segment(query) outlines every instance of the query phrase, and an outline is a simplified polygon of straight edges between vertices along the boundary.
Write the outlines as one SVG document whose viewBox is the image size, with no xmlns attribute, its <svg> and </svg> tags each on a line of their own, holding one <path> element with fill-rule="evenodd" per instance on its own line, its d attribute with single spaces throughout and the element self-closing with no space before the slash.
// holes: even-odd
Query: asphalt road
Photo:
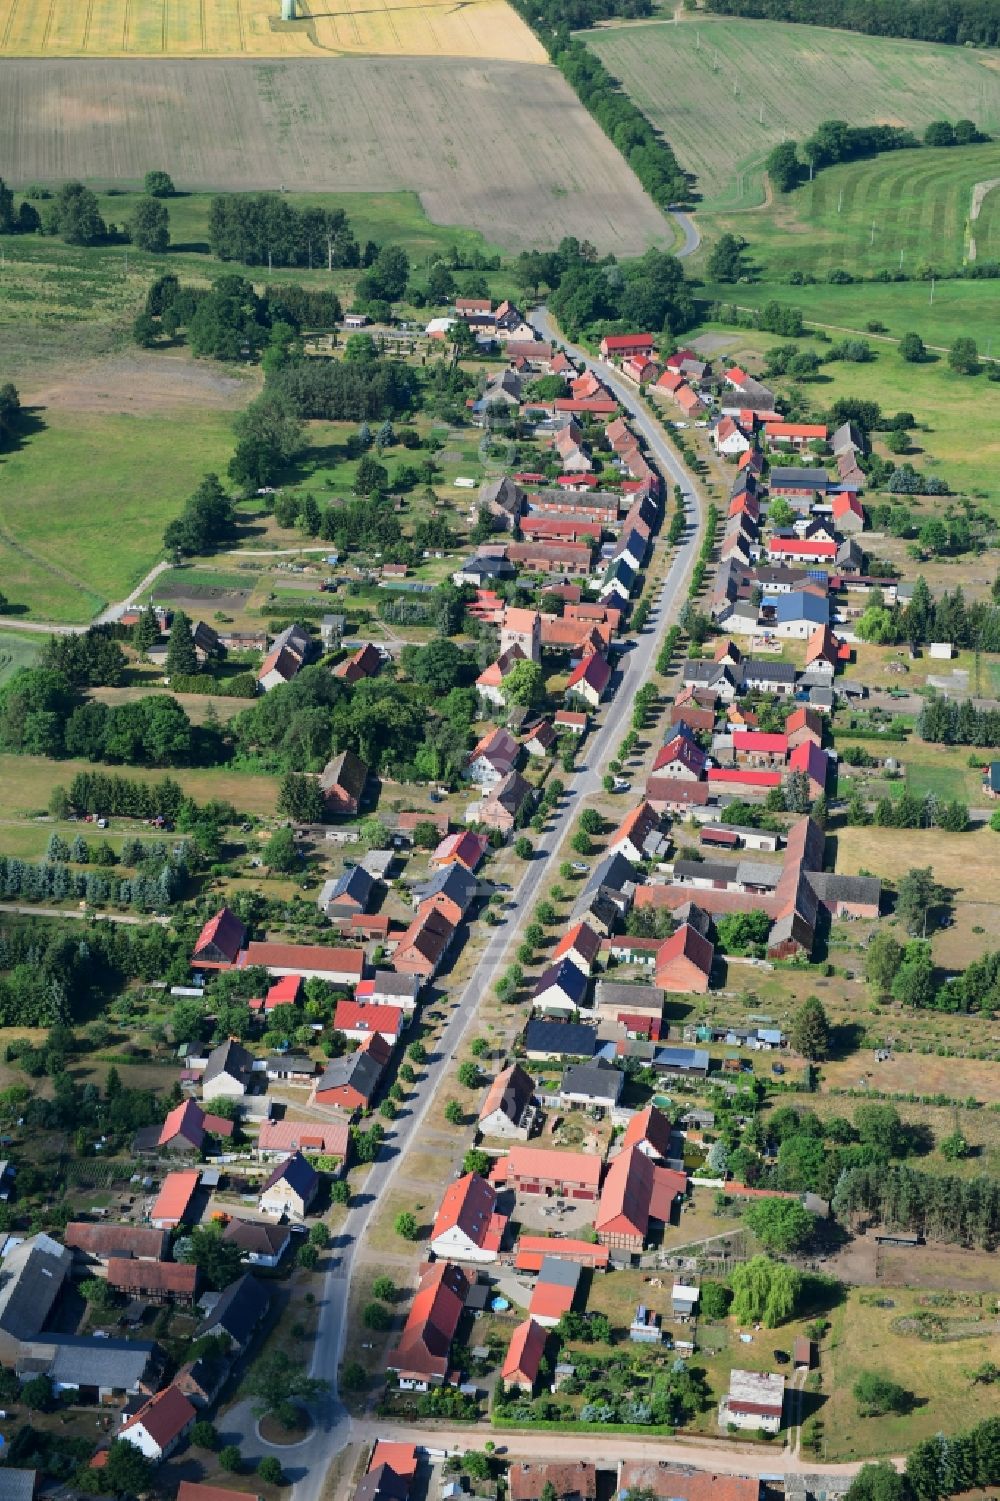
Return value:
<svg viewBox="0 0 1000 1501">
<path fill-rule="evenodd" d="M 701 243 L 701 235 L 694 222 L 688 214 L 678 210 L 671 210 L 669 214 L 683 234 L 684 238 L 682 246 L 674 252 L 679 259 L 689 256 L 695 252 Z"/>
<path fill-rule="evenodd" d="M 372 1166 L 357 1204 L 351 1208 L 327 1260 L 311 1373 L 330 1382 L 330 1392 L 314 1410 L 315 1428 L 297 1447 L 272 1449 L 259 1438 L 249 1403 L 232 1408 L 220 1425 L 223 1443 L 238 1442 L 247 1461 L 254 1461 L 267 1452 L 278 1453 L 294 1486 L 294 1501 L 319 1501 L 327 1467 L 352 1437 L 352 1420 L 337 1395 L 337 1375 L 346 1335 L 350 1281 L 356 1254 L 378 1203 L 384 1199 L 409 1145 L 419 1131 L 449 1064 L 474 1018 L 480 998 L 493 990 L 510 950 L 551 873 L 551 867 L 584 799 L 600 791 L 605 767 L 629 727 L 635 694 L 651 674 L 663 635 L 684 601 L 684 584 L 697 555 L 700 503 L 692 480 L 636 397 L 604 364 L 567 345 L 571 358 L 586 359 L 619 398 L 669 481 L 682 485 L 690 526 L 675 555 L 643 632 L 622 656 L 617 690 L 598 729 L 585 742 L 584 764 L 566 779 L 567 790 L 545 833 L 537 839 L 535 857 L 528 864 L 501 924 L 487 930 L 488 942 L 460 996 L 458 1004 L 423 1072 L 413 1104 L 399 1115 L 387 1133 L 381 1157 Z M 532 318 L 542 337 L 557 338 L 544 308 Z"/>
</svg>

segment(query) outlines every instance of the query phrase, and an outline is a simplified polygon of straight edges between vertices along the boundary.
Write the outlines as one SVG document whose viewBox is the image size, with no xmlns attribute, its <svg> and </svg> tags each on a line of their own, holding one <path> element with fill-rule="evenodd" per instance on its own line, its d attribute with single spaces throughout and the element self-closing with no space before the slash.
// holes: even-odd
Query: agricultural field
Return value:
<svg viewBox="0 0 1000 1501">
<path fill-rule="evenodd" d="M 264 817 L 275 816 L 279 779 L 266 775 L 234 771 L 227 768 L 174 768 L 167 773 L 162 768 L 128 767 L 127 775 L 141 781 L 156 782 L 168 774 L 181 785 L 186 795 L 203 802 L 216 798 L 232 802 L 239 811 Z M 68 787 L 76 774 L 94 770 L 91 762 L 72 760 L 54 762 L 43 757 L 1 753 L 0 758 L 0 781 L 4 794 L 4 814 L 21 818 L 45 814 L 52 788 L 58 783 Z M 121 820 L 120 827 L 132 833 L 135 827 L 133 821 Z"/>
<path fill-rule="evenodd" d="M 416 192 L 428 219 L 439 225 L 470 227 L 505 249 L 553 246 L 569 233 L 619 255 L 639 255 L 652 243 L 671 245 L 674 232 L 609 141 L 554 69 L 507 61 L 470 61 L 438 57 L 309 59 L 285 62 L 96 60 L 4 63 L 0 105 L 0 154 L 9 183 L 56 182 L 73 177 L 137 184 L 152 162 L 166 169 L 182 189 L 285 189 L 304 192 Z M 502 118 L 502 137 L 493 127 Z"/>
<path fill-rule="evenodd" d="M 933 119 L 972 116 L 984 131 L 1000 127 L 1000 76 L 985 53 L 784 23 L 699 15 L 680 20 L 627 23 L 585 33 L 587 42 L 669 140 L 682 166 L 695 174 L 706 211 L 749 209 L 764 203 L 762 162 L 773 145 L 787 138 L 803 139 L 824 119 L 849 117 L 852 123 L 892 122 L 922 130 Z M 849 109 L 845 99 L 845 81 L 849 81 Z"/>
<path fill-rule="evenodd" d="M 199 0 L 61 0 L 39 7 L 26 0 L 2 0 L 0 7 L 0 54 L 19 57 L 128 56 L 183 57 L 199 56 L 296 57 L 337 54 L 413 55 L 491 57 L 542 64 L 546 55 L 532 33 L 503 0 L 477 0 L 458 8 L 442 0 L 413 0 L 404 4 L 365 4 L 358 0 L 340 0 L 334 5 L 299 0 L 297 20 L 281 22 L 279 0 L 227 0 L 210 6 Z"/>
</svg>

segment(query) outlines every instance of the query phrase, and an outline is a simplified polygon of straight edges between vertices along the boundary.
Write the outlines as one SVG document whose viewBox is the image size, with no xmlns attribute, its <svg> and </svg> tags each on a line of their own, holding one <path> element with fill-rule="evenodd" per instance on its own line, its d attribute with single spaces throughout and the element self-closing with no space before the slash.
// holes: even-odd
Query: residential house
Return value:
<svg viewBox="0 0 1000 1501">
<path fill-rule="evenodd" d="M 317 899 L 317 905 L 326 917 L 334 921 L 341 920 L 345 921 L 356 915 L 367 912 L 376 884 L 369 872 L 361 864 L 347 868 L 339 877 L 326 880 Z"/>
<path fill-rule="evenodd" d="M 553 963 L 567 960 L 575 965 L 585 976 L 589 976 L 599 953 L 601 945 L 600 936 L 585 922 L 581 921 L 572 925 L 557 945 L 552 954 Z"/>
<path fill-rule="evenodd" d="M 561 1106 L 568 1108 L 577 1105 L 589 1108 L 597 1107 L 610 1110 L 617 1106 L 624 1084 L 624 1074 L 604 1059 L 598 1059 L 590 1063 L 571 1065 L 564 1070 L 559 1084 L 558 1099 Z"/>
<path fill-rule="evenodd" d="M 342 1164 L 346 1161 L 349 1149 L 350 1135 L 348 1125 L 341 1123 L 290 1119 L 286 1116 L 282 1121 L 266 1120 L 261 1122 L 255 1148 L 257 1158 L 262 1161 L 282 1160 L 297 1151 L 307 1154 L 318 1154 L 326 1158 L 338 1158 Z"/>
<path fill-rule="evenodd" d="M 704 778 L 708 763 L 708 757 L 687 729 L 682 728 L 658 751 L 653 763 L 652 775 L 682 781 L 698 781 Z"/>
<path fill-rule="evenodd" d="M 380 1035 L 374 1033 L 365 1045 L 353 1054 L 331 1059 L 316 1084 L 310 1097 L 312 1103 L 345 1112 L 350 1117 L 370 1108 L 392 1052 Z"/>
<path fill-rule="evenodd" d="M 204 1148 L 206 1134 L 226 1139 L 233 1134 L 233 1122 L 223 1117 L 206 1113 L 194 1100 L 189 1098 L 169 1112 L 160 1128 L 154 1126 L 138 1133 L 135 1140 L 135 1150 L 140 1151 L 198 1153 Z"/>
<path fill-rule="evenodd" d="M 496 1211 L 497 1194 L 492 1184 L 476 1173 L 468 1173 L 448 1185 L 431 1230 L 430 1245 L 436 1257 L 460 1262 L 489 1263 L 497 1260 L 507 1219 Z"/>
<path fill-rule="evenodd" d="M 320 1182 L 318 1174 L 301 1152 L 296 1151 L 276 1164 L 263 1184 L 258 1200 L 258 1209 L 262 1213 L 303 1220 L 319 1190 Z"/>
<path fill-rule="evenodd" d="M 823 718 L 817 711 L 808 706 L 803 705 L 792 711 L 785 722 L 785 732 L 789 748 L 794 749 L 803 742 L 810 741 L 817 746 L 822 746 L 823 734 Z"/>
<path fill-rule="evenodd" d="M 520 753 L 520 747 L 516 738 L 506 729 L 493 728 L 484 735 L 467 759 L 463 775 L 476 785 L 488 790 L 500 783 L 516 766 Z"/>
<path fill-rule="evenodd" d="M 159 1193 L 150 1210 L 150 1220 L 153 1226 L 159 1229 L 173 1229 L 184 1223 L 191 1211 L 193 1197 L 200 1181 L 200 1173 L 197 1169 L 167 1173 Z"/>
<path fill-rule="evenodd" d="M 608 843 L 608 851 L 622 854 L 626 859 L 636 863 L 661 857 L 669 846 L 669 837 L 662 831 L 661 817 L 645 799 L 624 818 Z"/>
<path fill-rule="evenodd" d="M 774 1435 L 780 1431 L 784 1398 L 785 1379 L 781 1374 L 733 1369 L 730 1374 L 729 1390 L 719 1403 L 719 1427 L 725 1429 L 732 1427 L 746 1431 L 758 1430 Z"/>
<path fill-rule="evenodd" d="M 563 1315 L 571 1310 L 576 1299 L 583 1269 L 579 1263 L 552 1255 L 543 1258 L 536 1282 L 528 1306 L 529 1317 L 541 1326 L 551 1328 L 558 1324 Z"/>
<path fill-rule="evenodd" d="M 392 957 L 393 966 L 398 972 L 419 977 L 423 983 L 433 979 L 457 931 L 443 911 L 431 903 L 424 903 L 400 940 Z"/>
<path fill-rule="evenodd" d="M 835 561 L 837 546 L 835 542 L 805 539 L 794 536 L 780 536 L 772 534 L 768 539 L 767 548 L 769 558 L 788 559 L 813 564 L 831 564 Z"/>
<path fill-rule="evenodd" d="M 810 798 L 815 798 L 825 793 L 829 770 L 829 759 L 826 753 L 811 741 L 807 740 L 799 744 L 791 753 L 788 760 L 788 771 L 799 772 L 805 775 L 808 781 Z"/>
<path fill-rule="evenodd" d="M 454 928 L 462 921 L 478 894 L 478 880 L 464 865 L 456 863 L 435 870 L 429 879 L 414 889 L 413 895 L 418 908 L 429 902 L 443 913 Z M 470 835 L 474 840 L 479 836 Z"/>
<path fill-rule="evenodd" d="M 830 443 L 834 456 L 838 459 L 842 454 L 859 455 L 868 453 L 868 444 L 864 431 L 848 421 L 840 425 L 831 436 Z"/>
<path fill-rule="evenodd" d="M 585 998 L 589 977 L 568 958 L 564 958 L 551 965 L 538 980 L 532 996 L 532 1010 L 543 1015 L 571 1018 L 580 1008 Z"/>
<path fill-rule="evenodd" d="M 362 1042 L 372 1035 L 380 1035 L 391 1049 L 397 1043 L 405 1024 L 403 1011 L 399 1006 L 375 1004 L 364 1001 L 341 1000 L 337 1003 L 333 1021 L 334 1029 L 351 1041 Z"/>
<path fill-rule="evenodd" d="M 864 507 L 855 492 L 842 492 L 832 496 L 832 520 L 837 532 L 843 537 L 860 534 L 864 530 L 865 520 Z"/>
<path fill-rule="evenodd" d="M 310 638 L 303 627 L 292 623 L 276 637 L 259 670 L 257 679 L 259 688 L 266 692 L 290 682 L 297 674 L 307 659 L 311 648 Z"/>
<path fill-rule="evenodd" d="M 522 743 L 528 755 L 538 758 L 547 757 L 555 748 L 557 739 L 556 732 L 552 724 L 547 720 L 540 720 L 523 734 Z"/>
<path fill-rule="evenodd" d="M 718 455 L 726 457 L 738 457 L 752 448 L 752 440 L 731 416 L 721 416 L 711 430 L 711 439 Z"/>
<path fill-rule="evenodd" d="M 811 443 L 825 443 L 828 435 L 828 430 L 826 425 L 788 422 L 779 420 L 769 420 L 764 422 L 764 433 L 767 443 L 772 447 L 790 447 L 800 451 Z"/>
<path fill-rule="evenodd" d="M 597 984 L 595 994 L 595 1011 L 599 1020 L 614 1023 L 642 1018 L 655 1022 L 658 1026 L 661 1021 L 665 996 L 662 988 L 658 985 L 600 979 Z"/>
<path fill-rule="evenodd" d="M 278 1267 L 291 1242 L 291 1229 L 286 1225 L 272 1224 L 260 1221 L 237 1219 L 231 1220 L 224 1230 L 222 1238 L 224 1243 L 237 1246 L 241 1254 L 241 1260 L 246 1264 L 274 1269 Z"/>
<path fill-rule="evenodd" d="M 788 746 L 786 734 L 767 733 L 756 731 L 737 731 L 730 736 L 737 765 L 762 769 L 782 767 L 786 759 Z"/>
<path fill-rule="evenodd" d="M 195 1331 L 195 1340 L 209 1335 L 224 1337 L 236 1351 L 242 1352 L 247 1349 L 254 1335 L 266 1316 L 270 1306 L 271 1295 L 266 1285 L 247 1272 L 226 1287 Z"/>
<path fill-rule="evenodd" d="M 523 806 L 534 797 L 534 788 L 518 771 L 511 771 L 477 804 L 471 804 L 466 813 L 467 819 L 488 828 L 496 829 L 506 835 L 513 831 Z"/>
<path fill-rule="evenodd" d="M 216 970 L 227 969 L 235 965 L 246 942 L 247 932 L 245 926 L 227 907 L 224 907 L 205 923 L 195 944 L 192 956 L 192 967 L 199 969 Z"/>
<path fill-rule="evenodd" d="M 375 1004 L 387 1004 L 399 1006 L 407 1015 L 412 1015 L 415 1010 L 421 982 L 417 976 L 381 969 L 375 971 L 367 999 Z M 355 991 L 356 997 L 360 998 L 362 986 Z"/>
<path fill-rule="evenodd" d="M 279 1081 L 307 1086 L 311 1085 L 315 1077 L 317 1065 L 314 1060 L 305 1054 L 289 1052 L 270 1054 L 265 1060 L 265 1072 L 269 1082 Z"/>
<path fill-rule="evenodd" d="M 469 1280 L 460 1267 L 446 1260 L 422 1265 L 414 1301 L 398 1342 L 386 1358 L 387 1369 L 395 1371 L 403 1388 L 423 1390 L 444 1383 L 448 1376 L 450 1351 L 469 1289 Z"/>
<path fill-rule="evenodd" d="M 327 762 L 319 778 L 319 784 L 328 808 L 332 813 L 353 818 L 358 814 L 369 775 L 367 766 L 350 750 L 344 750 Z"/>
<path fill-rule="evenodd" d="M 635 1148 L 653 1161 L 665 1164 L 673 1155 L 671 1147 L 672 1128 L 670 1119 L 653 1104 L 632 1115 L 620 1144 L 623 1152 Z"/>
<path fill-rule="evenodd" d="M 595 653 L 582 659 L 571 672 L 567 681 L 565 691 L 567 695 L 573 694 L 582 698 L 593 710 L 598 707 L 611 680 L 612 671 L 606 659 L 599 653 Z"/>
<path fill-rule="evenodd" d="M 482 861 L 488 848 L 488 840 L 470 831 L 462 831 L 454 834 L 447 834 L 429 856 L 428 863 L 431 869 L 445 868 L 457 863 L 472 873 Z"/>
<path fill-rule="evenodd" d="M 506 704 L 504 684 L 506 678 L 519 662 L 526 660 L 524 654 L 519 646 L 515 645 L 503 653 L 477 676 L 475 687 L 482 700 L 503 708 Z"/>
<path fill-rule="evenodd" d="M 559 710 L 554 714 L 553 725 L 558 735 L 571 735 L 578 738 L 586 734 L 588 726 L 588 717 L 586 713 L 566 710 Z"/>
<path fill-rule="evenodd" d="M 210 1051 L 201 1079 L 202 1098 L 206 1100 L 242 1098 L 248 1091 L 252 1077 L 254 1060 L 251 1054 L 234 1039 L 228 1039 Z M 209 1119 L 219 1119 L 205 1117 L 204 1128 L 209 1131 L 215 1130 L 215 1126 L 207 1124 Z M 232 1125 L 228 1122 L 229 1132 L 216 1130 L 216 1134 L 231 1134 Z M 185 1105 L 177 1108 L 184 1111 Z"/>
<path fill-rule="evenodd" d="M 363 680 L 376 677 L 381 670 L 383 659 L 382 653 L 373 642 L 369 641 L 364 643 L 345 659 L 336 665 L 333 670 L 333 676 L 352 686 Z"/>
<path fill-rule="evenodd" d="M 601 340 L 600 351 L 603 360 L 622 361 L 637 355 L 642 355 L 651 358 L 654 353 L 654 336 L 644 332 L 619 335 L 607 335 Z"/>
<path fill-rule="evenodd" d="M 197 1418 L 197 1410 L 176 1386 L 170 1385 L 152 1397 L 122 1426 L 117 1437 L 135 1446 L 149 1460 L 156 1464 L 169 1457 L 188 1433 Z"/>
<path fill-rule="evenodd" d="M 544 1328 L 530 1317 L 516 1327 L 511 1337 L 501 1373 L 501 1380 L 506 1387 L 514 1387 L 531 1396 L 536 1385 L 547 1336 Z"/>
<path fill-rule="evenodd" d="M 538 1123 L 539 1115 L 534 1106 L 534 1079 L 518 1064 L 514 1064 L 499 1073 L 490 1085 L 479 1113 L 477 1125 L 482 1136 L 527 1141 Z"/>
<path fill-rule="evenodd" d="M 668 993 L 704 993 L 708 992 L 714 956 L 714 945 L 691 924 L 682 924 L 662 945 L 656 960 L 656 982 Z"/>
</svg>

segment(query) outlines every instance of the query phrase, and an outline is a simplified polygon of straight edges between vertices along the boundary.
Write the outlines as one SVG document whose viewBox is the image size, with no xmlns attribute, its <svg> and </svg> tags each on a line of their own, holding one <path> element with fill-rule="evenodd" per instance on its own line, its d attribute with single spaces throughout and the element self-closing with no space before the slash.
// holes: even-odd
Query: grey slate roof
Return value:
<svg viewBox="0 0 1000 1501">
<path fill-rule="evenodd" d="M 455 863 L 435 870 L 427 881 L 413 890 L 416 905 L 429 898 L 439 895 L 447 896 L 458 904 L 464 913 L 476 897 L 478 890 L 478 882 L 476 877 L 459 864 Z"/>
<path fill-rule="evenodd" d="M 601 1101 L 611 1104 L 617 1103 L 624 1084 L 624 1074 L 603 1060 L 598 1060 L 593 1063 L 569 1066 L 563 1073 L 560 1089 L 562 1095 L 584 1095 L 596 1101 Z"/>
<path fill-rule="evenodd" d="M 532 994 L 537 997 L 554 985 L 575 1005 L 579 1005 L 587 989 L 588 978 L 570 959 L 566 958 L 549 967 L 539 979 Z"/>
<path fill-rule="evenodd" d="M 17 1371 L 29 1374 L 47 1373 L 53 1382 L 73 1386 L 99 1386 L 127 1392 L 136 1390 L 157 1350 L 155 1343 L 120 1339 L 97 1339 L 92 1336 L 54 1334 L 21 1344 L 16 1361 Z"/>
<path fill-rule="evenodd" d="M 769 483 L 771 488 L 786 487 L 821 490 L 825 490 L 828 485 L 828 475 L 826 469 L 815 467 L 771 466 Z"/>
<path fill-rule="evenodd" d="M 543 1257 L 538 1277 L 538 1283 L 544 1283 L 575 1289 L 579 1283 L 582 1267 L 579 1263 L 566 1260 L 555 1255 Z"/>
<path fill-rule="evenodd" d="M 34 1338 L 42 1328 L 72 1266 L 73 1253 L 45 1234 L 40 1233 L 16 1246 L 5 1258 L 0 1269 L 0 1328 L 13 1338 L 24 1340 Z"/>
<path fill-rule="evenodd" d="M 228 1039 L 212 1050 L 208 1057 L 202 1079 L 203 1083 L 225 1074 L 233 1077 L 245 1083 L 252 1071 L 253 1061 L 252 1055 L 236 1041 Z"/>
<path fill-rule="evenodd" d="M 357 1052 L 330 1060 L 316 1086 L 318 1092 L 350 1086 L 357 1090 L 364 1098 L 370 1100 L 380 1080 L 382 1071 L 378 1062 L 366 1050 Z"/>
<path fill-rule="evenodd" d="M 673 867 L 675 880 L 682 881 L 698 879 L 732 883 L 737 879 L 737 864 L 728 862 L 685 860 L 675 860 Z"/>
<path fill-rule="evenodd" d="M 627 1011 L 640 1005 L 647 1008 L 658 1006 L 662 1010 L 665 994 L 661 987 L 654 985 L 612 981 L 603 979 L 598 982 L 596 989 L 596 999 L 599 1006 L 609 1005 Z"/>
<path fill-rule="evenodd" d="M 0 1501 L 32 1501 L 37 1481 L 37 1470 L 31 1469 L 14 1468 L 0 1465 Z"/>
<path fill-rule="evenodd" d="M 262 1194 L 279 1182 L 285 1182 L 307 1205 L 317 1190 L 319 1179 L 315 1170 L 301 1152 L 296 1151 L 283 1161 L 277 1163 L 262 1186 Z"/>
<path fill-rule="evenodd" d="M 195 1331 L 195 1338 L 222 1329 L 237 1345 L 245 1346 L 269 1307 L 271 1295 L 264 1284 L 250 1274 L 246 1274 L 230 1284 L 222 1293 L 214 1307 Z"/>
<path fill-rule="evenodd" d="M 816 871 L 808 871 L 807 876 L 810 885 L 819 899 L 864 903 L 878 906 L 881 896 L 881 881 L 876 877 L 867 877 Z"/>
<path fill-rule="evenodd" d="M 736 868 L 737 878 L 741 883 L 772 889 L 777 886 L 781 873 L 781 866 L 765 862 L 748 860 L 740 860 Z"/>
</svg>

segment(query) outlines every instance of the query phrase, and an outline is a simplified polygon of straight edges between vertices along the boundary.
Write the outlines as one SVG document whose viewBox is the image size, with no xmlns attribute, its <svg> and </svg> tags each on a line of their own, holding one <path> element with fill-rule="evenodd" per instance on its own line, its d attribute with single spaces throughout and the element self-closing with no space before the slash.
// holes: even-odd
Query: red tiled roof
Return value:
<svg viewBox="0 0 1000 1501">
<path fill-rule="evenodd" d="M 442 1378 L 447 1374 L 450 1348 L 462 1313 L 469 1283 L 461 1268 L 447 1260 L 422 1267 L 418 1289 L 397 1346 L 388 1353 L 387 1362 L 388 1368 L 430 1378 Z"/>
<path fill-rule="evenodd" d="M 569 929 L 554 950 L 552 956 L 553 961 L 559 960 L 572 950 L 576 950 L 589 964 L 594 963 L 600 948 L 600 937 L 586 922 L 579 922 Z"/>
<path fill-rule="evenodd" d="M 709 768 L 707 775 L 708 783 L 728 783 L 767 788 L 779 786 L 781 781 L 780 771 L 754 770 L 743 768 L 717 768 Z"/>
<path fill-rule="evenodd" d="M 431 1242 L 452 1229 L 459 1229 L 481 1250 L 499 1250 L 505 1220 L 495 1215 L 496 1191 L 487 1180 L 475 1173 L 470 1172 L 449 1185 L 445 1192 L 431 1232 Z"/>
<path fill-rule="evenodd" d="M 335 973 L 347 973 L 359 980 L 362 976 L 365 956 L 363 950 L 321 945 L 302 945 L 271 942 L 251 941 L 246 948 L 245 966 L 260 965 L 267 967 L 308 970 L 317 969 Z"/>
<path fill-rule="evenodd" d="M 765 426 L 765 432 L 768 437 L 776 438 L 796 438 L 826 440 L 828 429 L 824 424 L 811 424 L 776 421 L 766 421 Z"/>
<path fill-rule="evenodd" d="M 818 559 L 835 558 L 837 550 L 837 543 L 810 539 L 772 537 L 768 540 L 768 552 L 773 556 L 787 555 Z"/>
<path fill-rule="evenodd" d="M 314 1153 L 346 1158 L 349 1148 L 350 1132 L 346 1124 L 324 1122 L 316 1120 L 290 1120 L 286 1118 L 280 1121 L 262 1120 L 258 1137 L 258 1147 L 262 1150 Z"/>
<path fill-rule="evenodd" d="M 154 1223 L 158 1220 L 181 1220 L 200 1181 L 200 1173 L 196 1170 L 170 1172 L 165 1179 L 159 1194 L 150 1212 L 150 1219 Z"/>
<path fill-rule="evenodd" d="M 537 1377 L 546 1341 L 546 1331 L 532 1319 L 528 1318 L 516 1328 L 511 1338 L 501 1375 L 503 1382 L 511 1382 L 519 1377 L 529 1384 L 533 1384 Z"/>
<path fill-rule="evenodd" d="M 655 1106 L 651 1105 L 633 1116 L 628 1125 L 622 1139 L 623 1150 L 645 1143 L 652 1147 L 655 1153 L 664 1158 L 669 1156 L 671 1129 L 670 1120 Z"/>
<path fill-rule="evenodd" d="M 161 1449 L 170 1444 L 197 1415 L 194 1407 L 176 1386 L 170 1385 L 152 1397 L 123 1425 L 121 1434 L 140 1424 Z"/>
<path fill-rule="evenodd" d="M 499 1159 L 506 1164 L 507 1178 L 553 1181 L 596 1189 L 600 1183 L 601 1161 L 596 1155 L 516 1145 L 512 1147 L 506 1159 Z"/>
<path fill-rule="evenodd" d="M 609 353 L 636 348 L 643 349 L 652 349 L 654 344 L 653 334 L 637 333 L 636 334 L 614 335 L 606 335 L 602 341 Z"/>
<path fill-rule="evenodd" d="M 198 1267 L 192 1263 L 164 1262 L 150 1262 L 117 1256 L 111 1258 L 108 1268 L 107 1279 L 109 1286 L 123 1291 L 144 1293 L 161 1292 L 193 1297 L 198 1279 Z"/>
<path fill-rule="evenodd" d="M 570 674 L 566 686 L 568 692 L 580 683 L 585 681 L 596 693 L 603 693 L 612 675 L 611 668 L 603 656 L 596 652 L 580 661 Z"/>
<path fill-rule="evenodd" d="M 656 967 L 658 971 L 676 959 L 683 957 L 692 963 L 707 977 L 711 971 L 714 954 L 714 945 L 689 924 L 685 923 L 663 942 L 657 957 Z"/>
<path fill-rule="evenodd" d="M 194 947 L 195 959 L 201 951 L 210 945 L 216 947 L 234 962 L 245 940 L 246 930 L 243 924 L 228 907 L 224 907 L 204 924 Z"/>
<path fill-rule="evenodd" d="M 337 1005 L 333 1023 L 334 1029 L 344 1032 L 360 1031 L 398 1036 L 403 1027 L 403 1013 L 401 1008 L 390 1004 L 359 1003 L 342 999 Z"/>
<path fill-rule="evenodd" d="M 785 734 L 738 730 L 733 732 L 733 749 L 750 753 L 773 754 L 786 754 L 788 746 L 787 735 Z"/>
</svg>

